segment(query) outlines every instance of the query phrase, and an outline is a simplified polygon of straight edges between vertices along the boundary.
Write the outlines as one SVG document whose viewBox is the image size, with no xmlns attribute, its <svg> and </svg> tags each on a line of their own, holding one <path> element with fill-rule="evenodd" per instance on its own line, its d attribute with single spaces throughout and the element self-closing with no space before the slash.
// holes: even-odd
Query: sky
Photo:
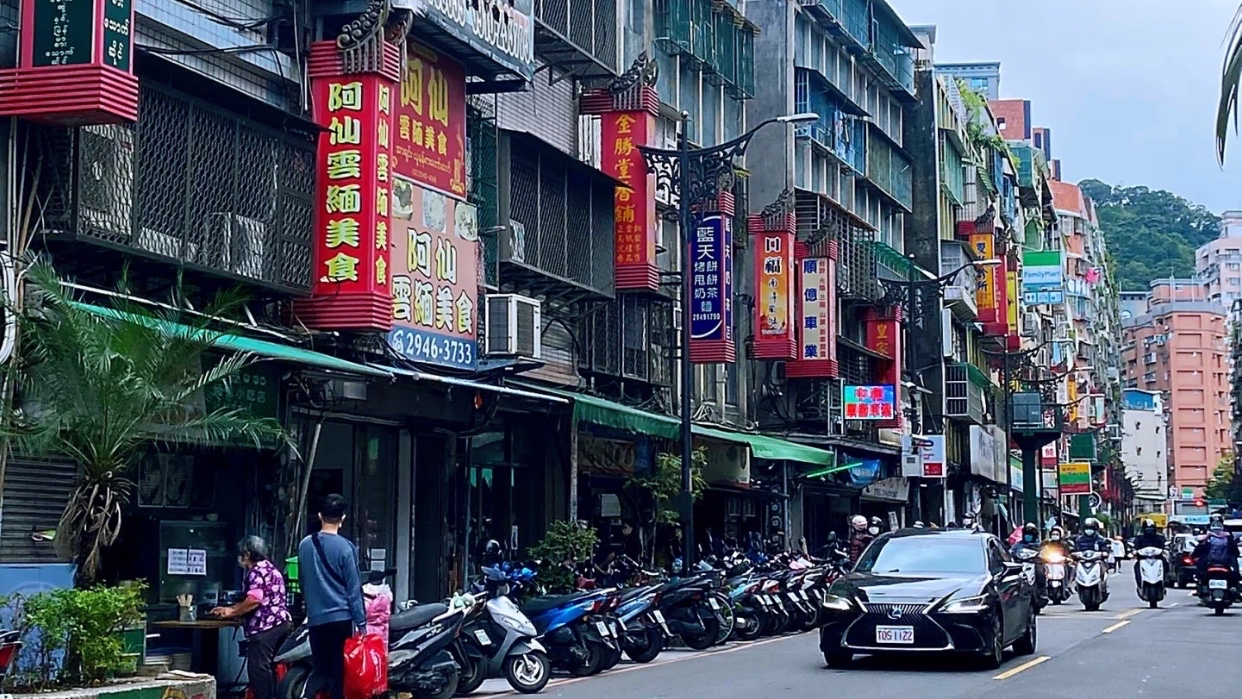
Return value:
<svg viewBox="0 0 1242 699">
<path fill-rule="evenodd" d="M 1242 0 L 1043 0 L 1037 4 L 1018 0 L 888 0 L 908 25 L 936 24 L 935 61 L 1001 61 L 1001 97 L 1031 99 L 1033 124 L 1052 128 L 1053 157 L 1062 159 L 1063 179 L 1074 182 L 1094 177 L 1110 184 L 1167 189 L 1216 212 L 1242 208 L 1242 136 L 1231 133 L 1224 170 L 1215 159 L 1214 122 L 1227 30 Z"/>
</svg>

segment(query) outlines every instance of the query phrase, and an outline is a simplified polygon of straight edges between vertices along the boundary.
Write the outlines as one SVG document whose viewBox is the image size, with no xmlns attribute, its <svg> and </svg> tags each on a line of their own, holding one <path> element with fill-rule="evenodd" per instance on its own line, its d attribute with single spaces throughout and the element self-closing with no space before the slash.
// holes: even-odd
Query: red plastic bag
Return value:
<svg viewBox="0 0 1242 699">
<path fill-rule="evenodd" d="M 371 699 L 388 691 L 387 660 L 384 639 L 375 634 L 363 634 L 347 638 L 344 649 L 344 674 L 343 691 L 345 699 Z"/>
</svg>

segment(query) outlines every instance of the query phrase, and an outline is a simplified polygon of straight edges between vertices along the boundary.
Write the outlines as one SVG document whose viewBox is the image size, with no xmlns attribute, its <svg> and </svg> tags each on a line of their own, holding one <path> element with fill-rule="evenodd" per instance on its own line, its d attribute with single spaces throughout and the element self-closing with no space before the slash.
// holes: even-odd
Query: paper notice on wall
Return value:
<svg viewBox="0 0 1242 699">
<path fill-rule="evenodd" d="M 167 574 L 174 575 L 188 575 L 188 549 L 168 549 L 167 554 Z"/>
<path fill-rule="evenodd" d="M 200 549 L 187 549 L 186 571 L 186 575 L 207 576 L 207 554 L 206 550 Z"/>
</svg>

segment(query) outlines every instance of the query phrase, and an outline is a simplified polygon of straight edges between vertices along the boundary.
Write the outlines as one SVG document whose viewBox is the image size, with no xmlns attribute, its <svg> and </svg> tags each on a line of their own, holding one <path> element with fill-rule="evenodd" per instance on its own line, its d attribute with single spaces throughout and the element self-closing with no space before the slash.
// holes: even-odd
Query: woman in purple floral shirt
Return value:
<svg viewBox="0 0 1242 699">
<path fill-rule="evenodd" d="M 250 687 L 256 699 L 274 699 L 276 682 L 273 666 L 274 655 L 290 629 L 291 616 L 287 608 L 286 586 L 283 576 L 267 558 L 267 548 L 263 538 L 248 535 L 238 543 L 238 563 L 245 571 L 245 598 L 233 606 L 213 608 L 212 614 L 222 619 L 243 617 L 247 646 L 246 654 Z"/>
</svg>

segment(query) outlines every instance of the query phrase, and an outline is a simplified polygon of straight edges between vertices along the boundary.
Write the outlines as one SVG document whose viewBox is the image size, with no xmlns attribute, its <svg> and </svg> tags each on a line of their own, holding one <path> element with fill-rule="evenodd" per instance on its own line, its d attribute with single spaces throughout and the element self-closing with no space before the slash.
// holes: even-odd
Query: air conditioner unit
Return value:
<svg viewBox="0 0 1242 699">
<path fill-rule="evenodd" d="M 79 140 L 78 216 L 82 227 L 90 229 L 88 233 L 97 236 L 106 236 L 128 242 L 132 234 L 133 183 L 134 179 L 134 135 L 131 129 L 118 125 L 89 125 L 81 128 Z"/>
<path fill-rule="evenodd" d="M 487 323 L 486 354 L 490 356 L 521 357 L 540 359 L 542 354 L 541 339 L 541 301 L 516 294 L 495 294 L 486 297 Z"/>
</svg>

